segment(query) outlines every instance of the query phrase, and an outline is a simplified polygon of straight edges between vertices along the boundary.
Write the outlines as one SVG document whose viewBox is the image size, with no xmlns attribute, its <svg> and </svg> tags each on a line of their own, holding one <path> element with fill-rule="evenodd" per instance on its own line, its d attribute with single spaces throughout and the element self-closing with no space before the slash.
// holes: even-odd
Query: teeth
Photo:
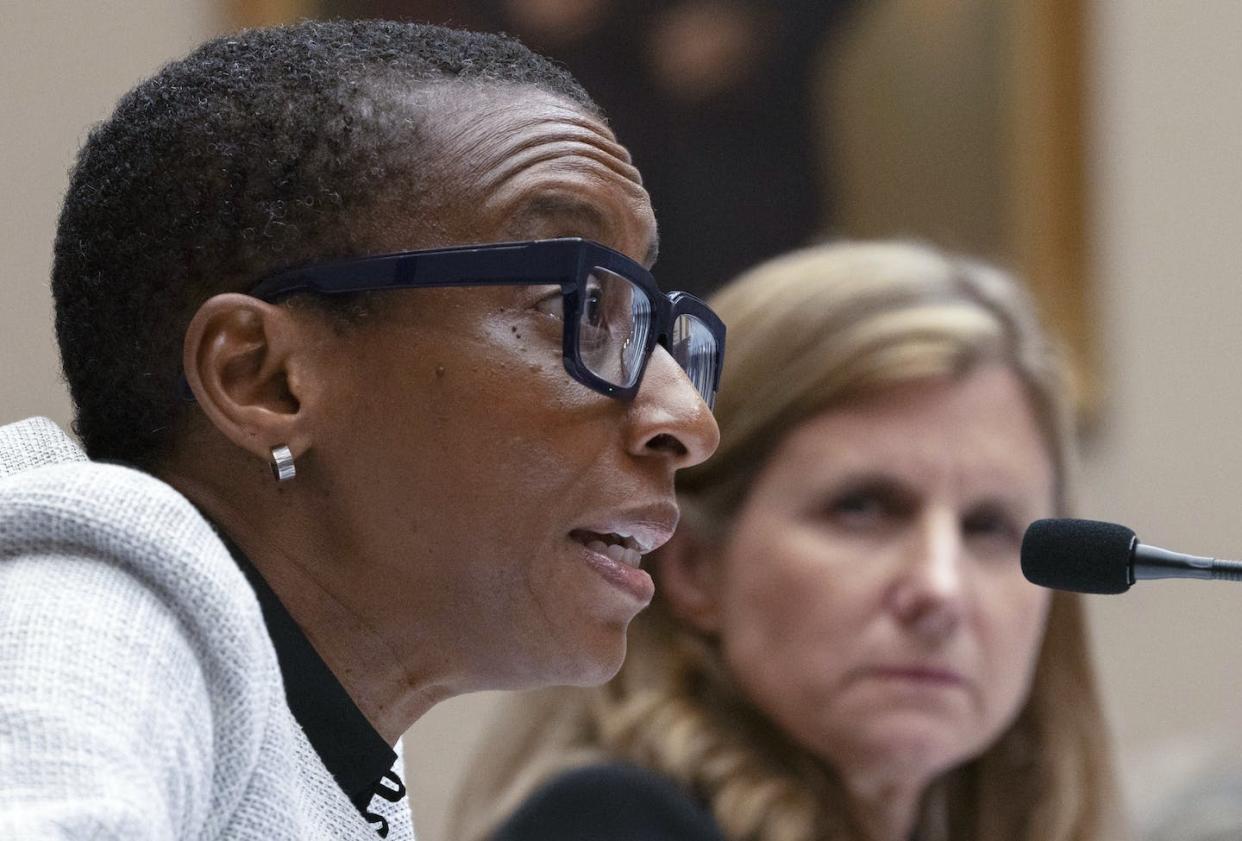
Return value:
<svg viewBox="0 0 1242 841">
<path fill-rule="evenodd" d="M 628 548 L 644 555 L 649 549 L 641 544 L 635 536 L 627 532 L 621 531 L 612 533 L 618 538 L 620 542 Z"/>
<path fill-rule="evenodd" d="M 587 548 L 620 563 L 636 568 L 640 567 L 642 554 L 626 545 L 614 544 L 608 544 L 598 540 L 593 540 L 587 544 Z"/>
</svg>

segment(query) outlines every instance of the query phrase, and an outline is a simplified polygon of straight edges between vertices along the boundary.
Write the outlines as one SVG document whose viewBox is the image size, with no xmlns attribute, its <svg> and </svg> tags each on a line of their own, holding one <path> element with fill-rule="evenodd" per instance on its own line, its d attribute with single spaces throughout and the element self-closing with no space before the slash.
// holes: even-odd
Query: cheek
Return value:
<svg viewBox="0 0 1242 841">
<path fill-rule="evenodd" d="M 853 650 L 846 641 L 862 631 L 865 595 L 848 586 L 848 558 L 838 556 L 831 545 L 794 525 L 751 531 L 747 539 L 736 541 L 727 560 L 721 636 L 724 657 L 732 675 L 752 702 L 794 736 L 816 728 L 836 689 L 850 666 Z"/>
<path fill-rule="evenodd" d="M 984 596 L 980 638 L 986 673 L 983 677 L 991 722 L 998 731 L 1006 727 L 1023 705 L 1028 695 L 1045 630 L 1051 593 L 1020 579 L 1001 581 Z"/>
<path fill-rule="evenodd" d="M 547 537 L 548 521 L 564 516 L 564 500 L 582 496 L 573 483 L 601 459 L 604 433 L 597 409 L 569 391 L 557 353 L 539 353 L 532 336 L 485 322 L 480 335 L 450 335 L 447 330 L 397 331 L 361 349 L 354 358 L 337 364 L 339 385 L 323 450 L 329 450 L 339 497 L 359 501 L 357 515 L 387 542 L 426 555 L 433 554 L 456 568 L 478 557 L 487 570 L 504 568 L 511 551 L 516 562 L 529 562 Z"/>
</svg>

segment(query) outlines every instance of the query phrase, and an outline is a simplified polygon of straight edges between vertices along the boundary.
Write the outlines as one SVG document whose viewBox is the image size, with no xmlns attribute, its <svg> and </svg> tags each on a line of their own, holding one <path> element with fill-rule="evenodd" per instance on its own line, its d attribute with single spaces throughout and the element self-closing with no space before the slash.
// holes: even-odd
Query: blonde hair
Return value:
<svg viewBox="0 0 1242 841">
<path fill-rule="evenodd" d="M 1073 434 L 1062 365 L 1038 323 L 1032 304 L 1017 283 L 997 269 L 910 243 L 856 243 L 812 247 L 762 264 L 718 293 L 711 303 L 728 327 L 725 375 L 716 413 L 723 436 L 713 459 L 677 477 L 685 524 L 705 534 L 725 535 L 753 480 L 783 436 L 809 417 L 868 391 L 933 377 L 962 375 L 987 362 L 1008 365 L 1025 387 L 1055 468 L 1057 513 L 1069 514 Z M 456 810 L 456 839 L 482 840 L 539 785 L 557 773 L 588 762 L 624 760 L 661 772 L 707 803 L 729 841 L 808 841 L 812 839 L 864 839 L 836 773 L 765 720 L 736 690 L 715 644 L 674 618 L 660 597 L 631 625 L 627 662 L 613 682 L 596 690 L 558 689 L 530 693 L 503 714 Z M 1109 749 L 1088 652 L 1082 605 L 1074 594 L 1055 593 L 1029 696 L 1013 723 L 985 752 L 944 774 L 925 795 L 917 834 L 920 839 L 1082 841 L 1116 837 L 1120 830 Z M 659 582 L 658 552 L 651 567 Z"/>
</svg>

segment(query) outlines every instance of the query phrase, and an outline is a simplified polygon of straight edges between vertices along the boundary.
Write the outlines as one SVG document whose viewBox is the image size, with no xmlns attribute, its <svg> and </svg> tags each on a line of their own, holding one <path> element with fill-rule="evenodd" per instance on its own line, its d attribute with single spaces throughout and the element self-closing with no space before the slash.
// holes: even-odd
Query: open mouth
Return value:
<svg viewBox="0 0 1242 841">
<path fill-rule="evenodd" d="M 643 555 L 642 547 L 633 536 L 615 532 L 602 533 L 581 529 L 576 529 L 570 532 L 570 536 L 590 550 L 598 553 L 616 562 L 639 569 Z"/>
</svg>

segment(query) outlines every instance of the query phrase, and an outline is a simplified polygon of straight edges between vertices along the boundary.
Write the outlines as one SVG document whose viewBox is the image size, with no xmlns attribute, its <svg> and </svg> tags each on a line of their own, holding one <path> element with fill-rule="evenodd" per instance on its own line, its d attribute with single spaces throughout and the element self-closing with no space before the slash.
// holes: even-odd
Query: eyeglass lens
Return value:
<svg viewBox="0 0 1242 841">
<path fill-rule="evenodd" d="M 711 408 L 714 401 L 714 376 L 718 351 L 716 340 L 712 332 L 704 322 L 694 315 L 682 314 L 675 319 L 670 342 L 670 353 L 687 374 L 694 386 Z"/>
<path fill-rule="evenodd" d="M 592 270 L 586 286 L 578 332 L 579 354 L 583 362 L 595 375 L 618 387 L 631 387 L 636 381 L 643 362 L 642 356 L 652 321 L 651 303 L 644 292 L 624 277 L 606 269 L 598 267 Z"/>
<path fill-rule="evenodd" d="M 596 267 L 591 272 L 586 286 L 578 333 L 579 354 L 582 361 L 591 372 L 613 385 L 627 388 L 635 384 L 643 363 L 643 355 L 653 320 L 652 305 L 646 293 L 628 279 L 607 269 Z M 710 405 L 712 401 L 717 349 L 714 335 L 705 323 L 695 316 L 683 314 L 674 321 L 670 353 L 687 374 L 698 391 Z"/>
</svg>

